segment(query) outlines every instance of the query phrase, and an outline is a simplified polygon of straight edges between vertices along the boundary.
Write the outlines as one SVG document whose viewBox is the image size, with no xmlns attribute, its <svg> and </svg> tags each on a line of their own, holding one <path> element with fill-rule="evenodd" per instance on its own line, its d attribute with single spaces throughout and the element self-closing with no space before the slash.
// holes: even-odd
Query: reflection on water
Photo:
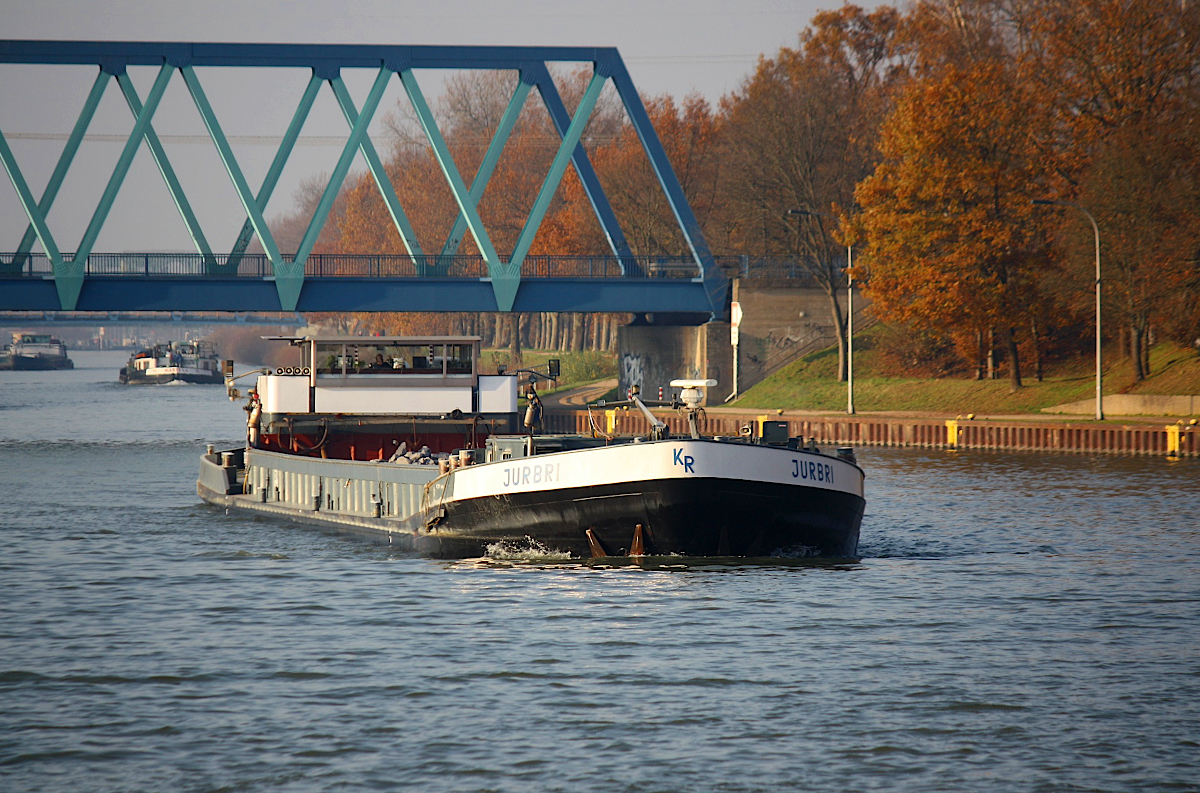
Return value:
<svg viewBox="0 0 1200 793">
<path fill-rule="evenodd" d="M 286 522 L 232 515 L 198 502 L 193 483 L 203 442 L 237 442 L 245 415 L 216 388 L 122 388 L 114 382 L 124 354 L 80 354 L 73 372 L 0 374 L 0 788 L 8 790 L 444 790 L 453 791 L 1194 790 L 1200 711 L 1196 658 L 1200 643 L 1200 460 L 862 449 L 869 498 L 858 561 L 671 558 L 561 560 L 548 553 L 449 562 L 429 560 Z"/>
</svg>

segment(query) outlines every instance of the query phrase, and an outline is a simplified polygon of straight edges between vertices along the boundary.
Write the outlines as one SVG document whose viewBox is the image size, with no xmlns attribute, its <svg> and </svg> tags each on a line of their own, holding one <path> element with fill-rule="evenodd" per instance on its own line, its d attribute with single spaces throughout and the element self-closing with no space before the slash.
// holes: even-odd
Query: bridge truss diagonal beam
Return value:
<svg viewBox="0 0 1200 793">
<path fill-rule="evenodd" d="M 414 262 L 418 262 L 423 255 L 417 236 L 402 207 L 384 167 L 370 138 L 364 134 L 358 147 L 367 163 L 369 169 L 404 245 Z M 329 82 L 351 128 L 358 122 L 358 113 L 341 77 L 336 77 Z M 378 74 L 377 81 L 383 86 L 389 81 L 393 72 L 385 66 Z M 375 100 L 365 122 L 369 123 L 378 105 L 378 100 Z M 418 264 L 418 270 L 424 265 Z"/>
<path fill-rule="evenodd" d="M 469 195 L 470 200 L 477 207 L 498 161 L 513 130 L 533 86 L 525 80 L 523 72 L 515 90 L 473 180 Z M 468 229 L 466 215 L 460 209 L 442 250 L 442 260 L 458 253 L 465 233 Z M 448 265 L 439 260 L 438 266 L 440 271 L 444 271 Z"/>
<path fill-rule="evenodd" d="M 164 62 L 152 87 L 136 117 L 134 125 L 98 205 L 73 257 L 71 272 L 66 274 L 74 294 L 70 301 L 64 301 L 63 310 L 72 310 L 83 280 L 86 261 L 112 207 L 117 194 L 132 163 L 136 152 L 150 127 L 150 123 L 174 71 L 170 65 Z M 55 281 L 59 281 L 59 274 L 55 272 Z M 78 278 L 78 286 L 74 285 Z"/>
<path fill-rule="evenodd" d="M 519 265 L 516 272 L 501 262 L 478 212 L 476 202 L 472 200 L 453 158 L 411 69 L 406 68 L 399 71 L 400 78 L 444 175 L 447 180 L 467 226 L 470 230 L 478 248 L 485 260 L 499 311 L 510 311 L 520 280 Z"/>
<path fill-rule="evenodd" d="M 632 251 L 617 220 L 616 215 L 600 184 L 599 179 L 583 145 L 578 143 L 573 153 L 572 163 L 602 228 L 611 251 L 621 263 L 622 271 L 630 275 L 642 275 L 636 268 Z M 572 118 L 545 64 L 537 64 L 530 68 L 544 104 L 560 136 L 566 136 Z"/>
<path fill-rule="evenodd" d="M 215 260 L 203 231 L 158 137 L 154 130 L 152 120 L 148 118 L 145 127 L 144 140 L 152 155 L 197 251 L 203 255 L 210 268 L 215 267 Z M 114 76 L 136 120 L 142 110 L 142 105 L 130 78 L 125 71 Z M 155 115 L 152 109 L 150 116 Z"/>
<path fill-rule="evenodd" d="M 180 70 L 190 93 L 230 178 L 241 203 L 261 241 L 278 279 L 283 268 L 282 256 L 264 217 L 258 200 L 252 193 L 197 76 L 191 66 L 183 66 Z"/>
<path fill-rule="evenodd" d="M 528 253 L 537 232 L 576 148 L 580 141 L 582 134 L 607 79 L 601 71 L 595 71 L 566 132 L 524 226 L 515 244 L 511 262 L 518 272 L 521 264 Z"/>
<path fill-rule="evenodd" d="M 304 123 L 316 99 L 323 81 L 314 73 L 311 77 L 301 98 L 290 124 L 281 141 L 268 172 L 256 197 L 258 207 L 264 211 L 293 149 L 298 139 Z M 255 232 L 253 223 L 248 216 L 223 269 L 228 272 L 236 273 L 239 264 Z"/>
<path fill-rule="evenodd" d="M 725 317 L 728 312 L 725 302 L 727 291 L 725 279 L 713 262 L 713 258 L 681 186 L 636 89 L 622 63 L 618 65 L 611 77 L 647 155 L 700 271 L 703 282 L 716 316 Z"/>
<path fill-rule="evenodd" d="M 40 210 L 20 170 L 12 151 L 2 133 L 0 133 L 0 159 L 12 183 L 30 223 L 50 260 L 54 275 L 58 301 L 63 306 L 70 305 L 73 309 L 75 300 L 82 285 L 83 275 L 80 271 L 77 278 L 67 278 L 71 274 L 45 221 L 45 216 Z"/>
<path fill-rule="evenodd" d="M 304 278 L 304 266 L 312 252 L 357 152 L 362 150 L 369 164 L 378 162 L 378 158 L 371 159 L 364 148 L 368 126 L 379 104 L 392 72 L 381 67 L 361 110 L 354 109 L 347 93 L 340 102 L 352 130 L 297 250 L 293 265 L 293 271 L 289 276 L 296 284 L 294 292 L 289 287 L 289 299 L 287 303 L 281 299 L 283 310 L 290 311 L 295 309 Z M 376 175 L 377 184 L 390 184 L 386 177 Z M 329 76 L 329 82 L 341 81 L 336 73 Z M 404 218 L 403 211 L 399 209 L 399 217 Z M 409 248 L 409 253 L 413 256 L 413 249 Z M 368 150 L 374 152 L 373 145 Z M 398 215 L 393 214 L 394 221 Z"/>
<path fill-rule="evenodd" d="M 41 201 L 36 205 L 43 224 L 52 207 L 61 186 L 88 129 L 102 98 L 110 77 L 107 73 L 102 70 L 97 73 L 95 81 L 43 193 Z M 38 235 L 32 223 L 26 230 L 20 242 L 12 264 L 12 269 L 20 270 Z M 1 272 L 4 265 L 0 265 Z"/>
<path fill-rule="evenodd" d="M 433 279 L 444 290 L 467 289 L 468 278 L 445 278 L 468 229 L 487 264 L 483 285 L 493 294 L 493 310 L 520 310 L 529 303 L 520 294 L 546 274 L 533 271 L 521 277 L 534 240 L 569 164 L 574 167 L 623 277 L 644 278 L 582 143 L 582 133 L 602 88 L 611 79 L 686 241 L 713 316 L 724 315 L 727 281 L 714 263 L 695 218 L 621 58 L 614 48 L 560 47 L 511 47 L 23 41 L 0 40 L 0 64 L 95 65 L 101 70 L 40 202 L 29 191 L 10 148 L 0 135 L 4 164 L 30 222 L 11 262 L 0 262 L 0 277 L 19 276 L 37 238 L 49 259 L 62 310 L 73 308 L 84 282 L 102 272 L 89 265 L 89 257 L 140 144 L 144 142 L 154 158 L 209 276 L 232 279 L 230 289 L 247 288 L 253 279 L 275 291 L 280 308 L 290 311 L 305 303 L 306 266 L 355 156 L 362 155 L 419 277 Z M 196 75 L 204 67 L 304 68 L 311 76 L 260 188 L 254 195 Z M 392 74 L 399 76 L 459 208 L 439 256 L 426 257 L 367 131 Z M 175 70 L 179 70 L 232 182 L 246 218 L 230 254 L 222 261 L 215 258 L 151 123 Z M 263 214 L 324 81 L 329 83 L 350 128 L 349 137 L 294 256 L 285 257 L 275 244 Z M 513 249 L 507 257 L 497 252 L 477 208 L 531 89 L 536 88 L 562 141 Z M 516 70 L 519 82 L 468 190 L 414 75 L 419 69 Z M 109 79 L 116 79 L 136 120 L 76 252 L 64 254 L 54 240 L 46 217 Z M 593 75 L 579 109 L 568 114 L 548 67 L 548 63 L 591 63 Z M 362 108 L 356 108 L 340 76 L 346 68 L 379 70 Z M 251 237 L 259 236 L 270 263 L 271 277 L 254 268 L 240 272 Z M 159 73 L 143 102 L 125 71 L 130 66 L 155 66 Z M 631 296 L 635 291 L 604 285 L 605 294 Z M 534 289 L 544 296 L 566 287 L 566 281 L 546 292 L 547 282 Z M 142 288 L 127 278 L 128 289 Z"/>
</svg>

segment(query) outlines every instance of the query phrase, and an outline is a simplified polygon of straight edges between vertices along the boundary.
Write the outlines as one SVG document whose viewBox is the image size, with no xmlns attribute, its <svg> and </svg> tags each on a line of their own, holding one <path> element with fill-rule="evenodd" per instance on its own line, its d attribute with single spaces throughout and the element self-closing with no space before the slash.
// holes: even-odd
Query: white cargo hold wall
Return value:
<svg viewBox="0 0 1200 793">
<path fill-rule="evenodd" d="M 309 378 L 301 376 L 264 375 L 257 379 L 257 391 L 265 413 L 307 413 L 309 409 Z"/>
<path fill-rule="evenodd" d="M 479 413 L 513 413 L 518 411 L 518 378 L 514 375 L 482 375 L 478 377 Z"/>
<path fill-rule="evenodd" d="M 457 409 L 465 413 L 472 412 L 472 389 L 469 385 L 458 387 L 439 387 L 383 388 L 366 386 L 354 387 L 341 386 L 325 387 L 318 385 L 315 389 L 315 413 L 381 414 L 445 414 Z"/>
</svg>

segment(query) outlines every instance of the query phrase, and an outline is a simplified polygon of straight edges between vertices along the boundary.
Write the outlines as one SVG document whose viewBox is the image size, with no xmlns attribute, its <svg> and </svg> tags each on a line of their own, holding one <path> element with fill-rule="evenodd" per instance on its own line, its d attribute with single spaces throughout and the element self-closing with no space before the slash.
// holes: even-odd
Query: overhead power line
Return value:
<svg viewBox="0 0 1200 793">
<path fill-rule="evenodd" d="M 344 147 L 348 137 L 330 136 L 302 136 L 297 139 L 296 146 L 329 146 Z M 70 135 L 66 133 L 18 132 L 5 134 L 5 138 L 15 140 L 66 141 Z M 282 141 L 282 136 L 227 136 L 230 144 L 276 146 Z M 178 135 L 158 134 L 159 142 L 174 144 L 212 144 L 212 140 L 206 135 Z M 125 144 L 129 135 L 113 134 L 86 134 L 83 139 L 88 142 L 113 143 Z M 527 135 L 521 139 L 527 144 L 533 143 L 540 146 L 557 148 L 562 139 L 549 135 Z M 466 135 L 455 138 L 454 143 L 459 144 L 488 145 L 492 138 L 482 135 Z M 586 135 L 584 140 L 590 143 L 603 143 L 610 142 L 619 136 L 613 134 Z"/>
<path fill-rule="evenodd" d="M 283 136 L 233 135 L 226 138 L 232 144 L 277 146 Z M 302 146 L 344 146 L 347 136 L 300 136 L 295 145 Z M 66 141 L 70 135 L 65 133 L 28 132 L 5 133 L 7 138 L 17 140 L 35 140 Z M 164 143 L 199 144 L 212 144 L 211 138 L 206 135 L 180 135 L 158 134 L 158 139 Z M 125 143 L 129 134 L 108 134 L 90 133 L 83 136 L 86 142 Z"/>
</svg>

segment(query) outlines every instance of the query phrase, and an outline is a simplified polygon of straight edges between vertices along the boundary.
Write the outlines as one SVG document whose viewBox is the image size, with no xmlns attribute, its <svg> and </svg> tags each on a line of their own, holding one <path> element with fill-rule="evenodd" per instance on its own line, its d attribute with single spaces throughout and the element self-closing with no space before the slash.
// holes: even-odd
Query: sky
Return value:
<svg viewBox="0 0 1200 793">
<path fill-rule="evenodd" d="M 617 46 L 638 89 L 645 95 L 699 93 L 713 103 L 739 87 L 760 57 L 796 44 L 799 33 L 818 10 L 841 5 L 834 0 L 606 0 L 597 3 L 572 0 L 389 0 L 333 0 L 298 2 L 263 0 L 0 0 L 0 38 L 129 41 L 598 46 Z M 94 67 L 0 65 L 0 126 L 34 195 L 39 197 L 95 77 Z M 254 69 L 202 75 L 205 88 L 251 186 L 256 189 L 269 167 L 277 138 L 285 130 L 309 75 L 300 70 Z M 213 249 L 231 247 L 245 217 L 182 82 L 175 76 L 153 123 Z M 115 84 L 109 87 L 51 213 L 50 226 L 61 249 L 73 251 L 86 228 L 133 122 Z M 96 252 L 195 250 L 150 155 L 142 146 L 95 247 Z M 291 210 L 293 193 L 303 180 L 333 169 L 347 128 L 327 88 L 318 100 L 265 214 L 270 218 Z M 0 253 L 15 249 L 28 223 L 10 183 L 0 183 Z M 381 119 L 403 96 L 397 81 L 392 82 L 370 131 L 383 153 Z M 374 75 L 365 70 L 343 74 L 352 95 L 360 104 Z M 142 96 L 148 92 L 155 70 L 130 68 L 130 75 Z M 417 75 L 432 98 L 445 75 Z"/>
</svg>

